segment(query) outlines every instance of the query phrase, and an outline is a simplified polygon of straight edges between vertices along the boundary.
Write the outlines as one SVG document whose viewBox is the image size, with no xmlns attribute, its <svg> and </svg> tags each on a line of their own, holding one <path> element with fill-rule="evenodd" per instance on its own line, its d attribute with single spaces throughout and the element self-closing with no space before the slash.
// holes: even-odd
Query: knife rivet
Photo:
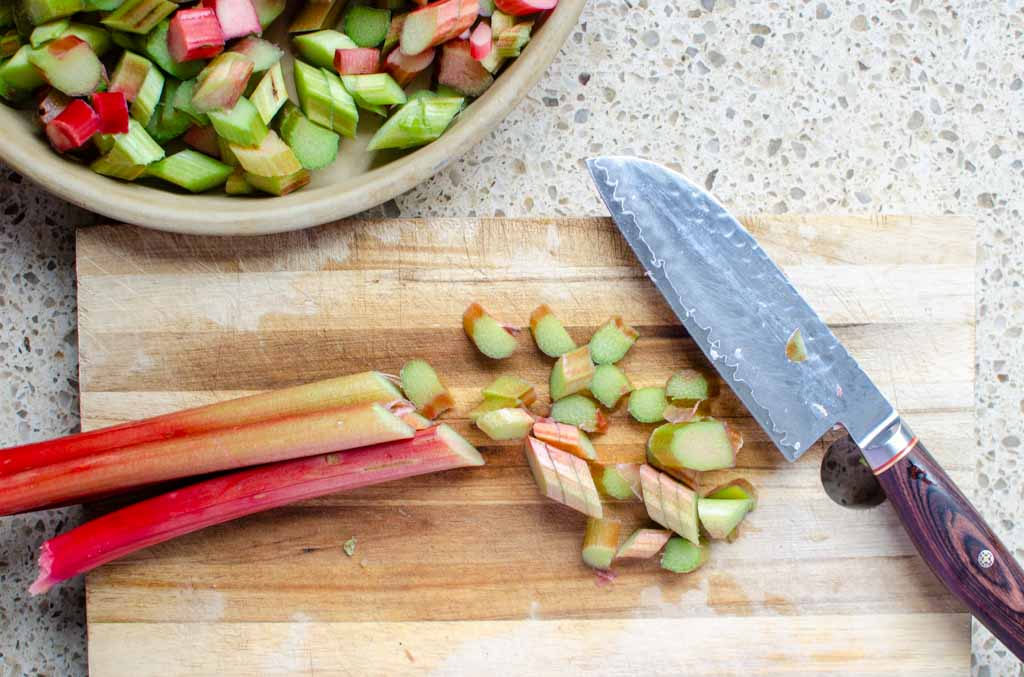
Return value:
<svg viewBox="0 0 1024 677">
<path fill-rule="evenodd" d="M 978 555 L 977 559 L 979 566 L 985 569 L 989 568 L 995 563 L 995 558 L 992 552 L 987 549 L 983 549 Z"/>
</svg>

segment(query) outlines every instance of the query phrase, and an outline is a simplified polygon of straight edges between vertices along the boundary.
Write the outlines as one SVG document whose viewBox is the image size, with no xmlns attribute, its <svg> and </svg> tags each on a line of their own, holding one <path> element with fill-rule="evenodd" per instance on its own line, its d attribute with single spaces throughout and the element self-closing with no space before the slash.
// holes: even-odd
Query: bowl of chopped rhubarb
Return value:
<svg viewBox="0 0 1024 677">
<path fill-rule="evenodd" d="M 303 228 L 357 213 L 397 196 L 430 177 L 489 133 L 539 79 L 575 25 L 586 0 L 378 0 L 371 4 L 342 0 L 204 0 L 194 5 L 178 5 L 168 0 L 15 0 L 0 7 L 0 154 L 4 162 L 63 198 L 114 219 L 168 231 L 226 235 L 270 233 Z"/>
</svg>

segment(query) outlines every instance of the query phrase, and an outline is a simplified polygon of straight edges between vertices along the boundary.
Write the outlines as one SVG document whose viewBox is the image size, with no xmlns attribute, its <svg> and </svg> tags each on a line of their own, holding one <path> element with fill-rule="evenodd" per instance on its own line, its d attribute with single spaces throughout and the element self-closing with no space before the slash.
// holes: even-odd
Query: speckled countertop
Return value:
<svg viewBox="0 0 1024 677">
<path fill-rule="evenodd" d="M 580 159 L 596 153 L 638 154 L 669 163 L 713 189 L 717 196 L 740 212 L 962 213 L 979 221 L 978 387 L 979 491 L 974 500 L 1020 558 L 1024 558 L 1024 464 L 1019 463 L 1024 407 L 1024 248 L 1019 230 L 1024 204 L 1024 15 L 1019 0 L 893 1 L 591 0 L 576 32 L 530 96 L 476 150 L 421 187 L 374 211 L 386 216 L 602 214 Z M 77 391 L 73 227 L 96 218 L 48 196 L 6 169 L 0 173 L 0 446 L 64 434 L 76 429 Z M 79 675 L 86 670 L 82 587 L 62 585 L 58 594 L 32 599 L 25 595 L 37 543 L 78 519 L 78 512 L 71 510 L 0 520 L 0 675 Z M 1021 665 L 976 625 L 973 668 L 975 675 L 1024 675 Z"/>
</svg>

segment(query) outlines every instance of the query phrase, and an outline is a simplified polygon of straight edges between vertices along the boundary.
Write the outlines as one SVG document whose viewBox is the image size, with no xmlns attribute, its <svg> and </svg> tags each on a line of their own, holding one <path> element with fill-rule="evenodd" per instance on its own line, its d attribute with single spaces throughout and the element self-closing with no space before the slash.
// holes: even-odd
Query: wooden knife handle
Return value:
<svg viewBox="0 0 1024 677">
<path fill-rule="evenodd" d="M 935 574 L 1004 645 L 1020 659 L 1024 661 L 1024 571 L 969 501 L 920 442 L 903 426 L 905 445 L 893 451 L 891 458 L 874 468 L 879 481 L 920 554 Z"/>
</svg>

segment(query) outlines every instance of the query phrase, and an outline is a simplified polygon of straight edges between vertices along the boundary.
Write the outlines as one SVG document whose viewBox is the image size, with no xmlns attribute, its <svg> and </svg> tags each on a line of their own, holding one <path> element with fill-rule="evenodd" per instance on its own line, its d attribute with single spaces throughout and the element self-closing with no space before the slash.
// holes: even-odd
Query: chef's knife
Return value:
<svg viewBox="0 0 1024 677">
<path fill-rule="evenodd" d="M 710 195 L 680 175 L 657 164 L 629 157 L 600 157 L 587 162 L 601 196 L 623 236 L 690 335 L 789 462 L 797 459 L 834 425 L 841 424 L 861 450 L 922 557 L 945 585 L 1019 658 L 1024 659 L 1024 571 L 863 370 L 742 225 Z M 794 361 L 787 356 L 787 344 L 798 329 L 806 347 L 806 360 Z"/>
</svg>

